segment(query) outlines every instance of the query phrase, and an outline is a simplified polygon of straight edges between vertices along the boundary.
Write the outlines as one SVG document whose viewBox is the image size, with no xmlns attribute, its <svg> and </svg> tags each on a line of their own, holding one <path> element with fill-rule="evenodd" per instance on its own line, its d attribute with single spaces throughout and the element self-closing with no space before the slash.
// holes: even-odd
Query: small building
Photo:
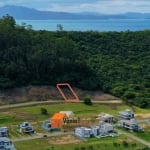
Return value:
<svg viewBox="0 0 150 150">
<path fill-rule="evenodd" d="M 9 131 L 7 127 L 0 127 L 0 137 L 8 137 L 9 135 Z"/>
<path fill-rule="evenodd" d="M 96 119 L 100 120 L 101 121 L 107 122 L 108 123 L 112 123 L 114 119 L 114 116 L 103 112 L 99 114 Z"/>
<path fill-rule="evenodd" d="M 91 137 L 92 133 L 92 129 L 91 128 L 83 127 L 79 127 L 75 128 L 74 134 L 77 136 L 78 136 L 82 138 L 87 138 Z"/>
<path fill-rule="evenodd" d="M 67 115 L 64 113 L 55 113 L 50 120 L 51 122 L 51 128 L 56 129 L 54 128 L 58 129 L 56 128 L 61 128 L 63 125 L 63 119 L 67 118 Z"/>
<path fill-rule="evenodd" d="M 0 137 L 0 150 L 16 150 L 13 144 L 9 138 L 5 137 Z"/>
<path fill-rule="evenodd" d="M 100 136 L 105 135 L 109 135 L 107 134 L 113 133 L 114 129 L 112 125 L 110 123 L 106 123 L 102 121 L 100 121 L 99 130 L 99 134 Z"/>
<path fill-rule="evenodd" d="M 76 135 L 80 137 L 85 138 L 93 137 L 93 136 L 95 137 L 100 136 L 98 137 L 103 136 L 112 136 L 112 133 L 114 133 L 114 129 L 112 125 L 112 124 L 101 121 L 99 126 L 92 126 L 91 128 L 81 127 L 75 128 L 75 135 Z"/>
<path fill-rule="evenodd" d="M 118 115 L 120 119 L 124 119 L 129 120 L 134 118 L 134 113 L 130 110 L 127 109 L 123 111 L 120 111 Z"/>
<path fill-rule="evenodd" d="M 73 117 L 74 115 L 75 114 L 71 111 L 60 111 L 59 113 L 67 114 L 65 115 L 68 117 Z"/>
<path fill-rule="evenodd" d="M 139 126 L 137 121 L 135 119 L 131 119 L 129 120 L 122 120 L 118 121 L 118 126 L 121 127 L 129 129 L 135 131 L 137 131 L 141 130 L 140 126 Z"/>
<path fill-rule="evenodd" d="M 47 120 L 43 122 L 42 127 L 44 129 L 48 131 L 52 130 L 51 129 L 51 121 L 49 120 Z"/>
<path fill-rule="evenodd" d="M 19 131 L 21 132 L 31 134 L 29 133 L 34 133 L 34 130 L 32 126 L 27 122 L 23 122 L 23 123 L 19 125 Z"/>
<path fill-rule="evenodd" d="M 92 133 L 92 135 L 95 137 L 99 135 L 100 134 L 99 127 L 100 126 L 93 126 L 91 127 Z"/>
</svg>

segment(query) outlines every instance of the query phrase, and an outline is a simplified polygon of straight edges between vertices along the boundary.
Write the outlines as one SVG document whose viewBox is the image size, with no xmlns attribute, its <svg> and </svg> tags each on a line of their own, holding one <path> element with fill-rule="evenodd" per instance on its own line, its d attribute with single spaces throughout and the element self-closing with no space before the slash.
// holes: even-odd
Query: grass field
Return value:
<svg viewBox="0 0 150 150">
<path fill-rule="evenodd" d="M 106 112 L 115 115 L 121 110 L 128 109 L 133 109 L 133 110 L 136 114 L 137 112 L 140 113 L 144 114 L 145 113 L 149 113 L 150 111 L 150 109 L 141 109 L 136 107 L 132 107 L 132 108 L 126 105 L 122 104 L 123 105 L 109 104 L 111 105 L 94 104 L 91 106 L 86 105 L 81 103 L 62 103 L 58 104 L 53 104 L 36 106 L 32 106 L 17 108 L 15 108 L 3 110 L 0 111 L 0 125 L 3 124 L 13 124 L 28 120 L 29 121 L 39 121 L 47 119 L 49 119 L 54 113 L 65 110 L 69 110 L 73 111 L 76 116 L 83 117 L 93 117 L 97 115 L 102 112 Z M 41 108 L 46 108 L 49 114 L 50 115 L 42 115 L 41 112 Z"/>
<path fill-rule="evenodd" d="M 80 141 L 68 144 L 67 143 L 62 144 L 58 142 L 57 144 L 52 144 L 54 140 L 55 141 L 60 141 L 62 137 L 55 137 L 42 139 L 30 140 L 31 141 L 16 142 L 14 143 L 17 150 L 30 150 L 28 149 L 37 150 L 127 150 L 125 149 L 132 150 L 142 150 L 145 146 L 142 145 L 136 142 L 131 139 L 126 137 L 123 135 L 121 135 L 121 136 L 113 138 L 107 137 L 108 138 L 95 139 L 97 138 L 90 139 L 87 141 L 86 142 Z M 74 139 L 71 139 L 72 141 L 76 138 L 71 137 Z"/>
<path fill-rule="evenodd" d="M 135 133 L 133 134 L 135 135 L 149 142 L 150 142 L 150 132 L 149 131 L 145 131 L 147 132 Z"/>
<path fill-rule="evenodd" d="M 113 105 L 112 106 L 106 105 L 95 104 L 91 106 L 86 105 L 81 103 L 61 103 L 59 104 L 53 104 L 36 106 L 32 106 L 17 108 L 9 109 L 9 110 L 7 109 L 0 112 L 0 125 L 4 125 L 3 124 L 7 125 L 14 124 L 18 124 L 23 121 L 36 122 L 49 119 L 54 113 L 65 110 L 70 110 L 74 112 L 75 116 L 77 116 L 81 118 L 89 118 L 94 117 L 100 113 L 102 112 L 106 112 L 115 115 L 117 115 L 118 111 L 128 108 L 129 108 L 128 106 L 124 105 L 117 106 Z M 43 108 L 47 109 L 48 113 L 48 115 L 42 115 L 41 112 L 41 108 Z"/>
</svg>

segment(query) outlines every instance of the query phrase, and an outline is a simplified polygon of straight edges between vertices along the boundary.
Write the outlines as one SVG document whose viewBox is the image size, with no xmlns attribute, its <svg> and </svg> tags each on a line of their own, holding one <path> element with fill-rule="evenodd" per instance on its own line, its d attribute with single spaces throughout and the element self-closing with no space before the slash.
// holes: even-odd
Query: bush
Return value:
<svg viewBox="0 0 150 150">
<path fill-rule="evenodd" d="M 90 98 L 85 98 L 84 100 L 84 104 L 88 105 L 92 105 L 92 102 Z"/>
<path fill-rule="evenodd" d="M 116 148 L 118 145 L 118 143 L 114 142 L 113 144 Z"/>
<path fill-rule="evenodd" d="M 122 143 L 124 147 L 128 147 L 129 145 L 127 141 L 122 141 Z"/>
<path fill-rule="evenodd" d="M 48 112 L 46 108 L 41 108 L 41 114 L 44 115 L 48 115 Z"/>
</svg>

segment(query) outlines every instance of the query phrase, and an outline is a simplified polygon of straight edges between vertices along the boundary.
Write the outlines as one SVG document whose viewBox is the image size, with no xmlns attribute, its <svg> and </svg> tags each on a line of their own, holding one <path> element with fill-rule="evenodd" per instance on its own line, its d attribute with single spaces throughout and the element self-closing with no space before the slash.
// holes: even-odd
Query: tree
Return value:
<svg viewBox="0 0 150 150">
<path fill-rule="evenodd" d="M 48 112 L 46 108 L 41 108 L 41 114 L 44 115 L 48 115 Z"/>
<path fill-rule="evenodd" d="M 124 147 L 128 147 L 129 145 L 127 141 L 122 141 L 122 143 Z"/>
<path fill-rule="evenodd" d="M 61 24 L 57 24 L 57 31 L 63 31 L 63 26 Z"/>
<path fill-rule="evenodd" d="M 90 98 L 84 98 L 84 104 L 88 105 L 92 105 L 92 102 Z"/>
<path fill-rule="evenodd" d="M 1 28 L 5 28 L 14 29 L 16 24 L 15 19 L 11 16 L 7 14 L 7 15 L 2 17 L 2 19 L 0 19 L 0 26 Z"/>
</svg>

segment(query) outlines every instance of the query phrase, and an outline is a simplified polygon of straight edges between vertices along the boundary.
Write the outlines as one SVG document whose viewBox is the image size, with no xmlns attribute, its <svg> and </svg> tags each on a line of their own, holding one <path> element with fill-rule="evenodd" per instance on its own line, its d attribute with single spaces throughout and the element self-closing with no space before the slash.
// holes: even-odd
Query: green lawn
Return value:
<svg viewBox="0 0 150 150">
<path fill-rule="evenodd" d="M 95 104 L 91 106 L 86 105 L 81 103 L 63 103 L 61 104 L 52 104 L 46 105 L 34 106 L 19 108 L 15 109 L 16 112 L 21 113 L 23 112 L 24 113 L 38 115 L 40 114 L 40 111 L 42 107 L 47 109 L 50 115 L 52 115 L 56 112 L 62 111 L 65 110 L 69 110 L 73 111 L 75 115 L 78 115 L 87 117 L 99 114 L 101 112 L 105 112 L 109 113 L 114 114 L 114 115 L 118 113 L 118 111 L 129 108 L 128 106 L 124 105 L 116 106 L 118 105 L 114 106 L 111 106 L 99 104 Z"/>
<path fill-rule="evenodd" d="M 132 108 L 128 106 L 123 104 L 121 105 L 109 104 L 111 105 L 94 104 L 91 106 L 86 105 L 82 103 L 62 103 L 58 104 L 53 104 L 30 106 L 23 107 L 19 108 L 15 108 L 7 110 L 8 112 L 8 114 L 4 114 L 0 113 L 0 124 L 14 122 L 21 120 L 27 120 L 25 119 L 33 120 L 37 120 L 37 121 L 46 119 L 53 115 L 54 113 L 65 110 L 69 110 L 73 111 L 76 116 L 85 117 L 91 117 L 96 115 L 102 112 L 111 113 L 109 114 L 117 115 L 120 110 L 129 109 L 134 109 L 132 110 L 136 113 L 149 113 L 150 111 L 150 109 L 143 109 L 136 107 L 132 107 Z M 48 116 L 41 115 L 41 108 L 46 108 L 49 114 Z M 20 115 L 22 114 L 23 117 L 17 117 Z"/>
<path fill-rule="evenodd" d="M 133 134 L 141 138 L 142 139 L 147 140 L 145 141 L 150 142 L 150 132 L 148 131 L 146 131 L 142 132 L 138 132 Z"/>
<path fill-rule="evenodd" d="M 14 122 L 15 123 L 19 121 L 19 119 L 15 116 L 11 114 L 12 115 L 8 114 L 10 115 L 1 114 L 0 112 L 0 125 L 7 124 L 5 125 L 10 124 L 12 124 Z"/>
<path fill-rule="evenodd" d="M 131 150 L 136 149 L 140 149 L 140 150 L 146 146 L 144 146 L 142 145 L 133 141 L 134 140 L 124 137 L 126 136 L 120 135 L 122 136 L 112 138 L 112 137 L 103 138 L 97 139 L 96 138 L 90 139 L 89 140 L 85 142 L 81 141 L 81 143 L 69 144 L 56 144 L 50 144 L 51 138 L 39 139 L 27 141 L 20 142 L 16 142 L 14 143 L 17 150 L 30 150 L 28 149 L 37 150 L 127 150 L 125 149 Z M 57 138 L 59 138 L 58 136 Z"/>
</svg>

